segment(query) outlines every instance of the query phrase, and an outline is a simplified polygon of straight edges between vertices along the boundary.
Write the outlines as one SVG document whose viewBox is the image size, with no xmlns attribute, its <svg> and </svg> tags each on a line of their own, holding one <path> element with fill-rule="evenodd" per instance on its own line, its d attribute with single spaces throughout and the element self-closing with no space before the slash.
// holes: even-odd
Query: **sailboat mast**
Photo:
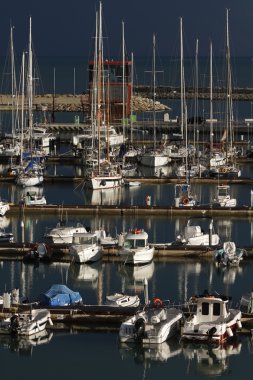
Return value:
<svg viewBox="0 0 253 380">
<path fill-rule="evenodd" d="M 227 140 L 226 149 L 226 156 L 228 159 L 228 153 L 229 143 L 230 145 L 230 153 L 232 154 L 233 139 L 232 130 L 233 111 L 232 108 L 232 87 L 231 66 L 230 51 L 229 30 L 228 9 L 226 9 L 226 52 L 227 74 L 227 91 L 226 112 L 226 130 L 227 134 L 226 136 Z"/>
<path fill-rule="evenodd" d="M 28 66 L 28 85 L 27 83 L 28 91 L 28 124 L 30 139 L 30 148 L 32 151 L 32 138 L 33 118 L 33 112 L 32 108 L 33 102 L 33 82 L 32 73 L 33 69 L 32 52 L 32 21 L 30 16 L 29 35 L 29 40 L 28 55 L 29 59 Z"/>
<path fill-rule="evenodd" d="M 125 141 L 125 36 L 124 27 L 124 23 L 122 20 L 122 63 L 123 67 L 122 72 L 122 98 L 123 96 L 122 102 L 123 106 L 122 119 L 123 137 L 123 144 Z"/>
<path fill-rule="evenodd" d="M 156 37 L 154 33 L 153 35 L 153 65 L 152 69 L 153 75 L 153 116 L 154 140 L 154 152 L 156 149 L 156 113 L 155 109 L 156 95 L 156 59 L 155 55 L 156 51 Z"/>
<path fill-rule="evenodd" d="M 213 130 L 213 58 L 212 41 L 210 44 L 210 151 L 212 154 L 213 148 L 213 135 L 214 137 Z"/>
<path fill-rule="evenodd" d="M 14 27 L 12 25 L 11 28 L 10 33 L 10 37 L 11 61 L 11 83 L 12 103 L 11 119 L 12 127 L 12 135 L 14 138 L 16 134 L 15 127 L 14 112 L 15 106 L 14 99 L 16 99 L 16 84 L 15 67 L 14 50 L 13 35 L 13 31 Z"/>
<path fill-rule="evenodd" d="M 194 108 L 194 147 L 196 150 L 196 131 L 197 127 L 198 109 L 198 55 L 199 41 L 197 38 L 196 42 L 195 59 L 195 89 Z"/>
<path fill-rule="evenodd" d="M 24 120 L 24 107 L 25 89 L 25 54 L 23 51 L 22 58 L 22 65 L 21 82 L 22 82 L 21 87 L 21 140 L 20 159 L 20 164 L 22 168 L 23 162 L 23 138 Z"/>
<path fill-rule="evenodd" d="M 96 117 L 97 121 L 98 137 L 98 174 L 100 174 L 100 156 L 101 152 L 100 141 L 101 116 L 101 92 L 102 72 L 102 4 L 100 1 L 99 6 L 99 20 L 98 25 L 99 23 L 98 38 L 98 54 L 97 75 L 97 82 L 98 87 L 97 92 L 97 112 Z"/>
<path fill-rule="evenodd" d="M 180 70 L 181 68 L 180 73 L 181 91 L 181 135 L 183 140 L 184 119 L 184 73 L 183 58 L 184 60 L 183 51 L 183 30 L 182 17 L 180 17 Z"/>
<path fill-rule="evenodd" d="M 134 68 L 134 60 L 133 51 L 131 54 L 131 64 L 132 62 L 131 69 L 131 96 L 130 109 L 131 107 L 130 114 L 130 135 L 131 145 L 133 142 L 133 86 L 134 76 L 133 72 Z"/>
</svg>

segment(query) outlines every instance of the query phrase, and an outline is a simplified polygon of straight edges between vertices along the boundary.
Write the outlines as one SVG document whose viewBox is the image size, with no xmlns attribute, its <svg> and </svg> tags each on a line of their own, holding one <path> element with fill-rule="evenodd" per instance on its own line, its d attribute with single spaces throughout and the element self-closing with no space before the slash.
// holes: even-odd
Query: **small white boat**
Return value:
<svg viewBox="0 0 253 380">
<path fill-rule="evenodd" d="M 137 295 L 133 295 L 133 296 L 120 293 L 114 293 L 114 294 L 106 296 L 106 300 L 105 304 L 108 306 L 119 307 L 138 307 L 140 304 L 140 299 Z"/>
<path fill-rule="evenodd" d="M 130 264 L 139 265 L 148 263 L 153 260 L 154 251 L 154 247 L 148 243 L 148 234 L 142 229 L 138 229 L 136 228 L 129 231 L 126 235 L 124 241 L 123 247 L 119 249 L 119 254 L 123 259 L 125 264 Z"/>
<path fill-rule="evenodd" d="M 241 248 L 237 248 L 234 242 L 230 241 L 228 241 L 223 243 L 223 248 L 215 250 L 214 255 L 215 261 L 219 264 L 221 264 L 225 266 L 235 266 L 239 265 L 240 261 L 242 261 L 245 253 L 245 250 Z"/>
<path fill-rule="evenodd" d="M 190 184 L 186 183 L 184 184 L 177 184 L 175 187 L 175 207 L 192 207 L 197 205 L 197 201 L 195 196 L 191 193 L 191 188 Z"/>
<path fill-rule="evenodd" d="M 24 200 L 25 205 L 45 205 L 47 204 L 46 199 L 44 195 L 41 195 L 35 192 L 27 192 L 23 200 Z"/>
<path fill-rule="evenodd" d="M 183 233 L 177 236 L 176 242 L 179 243 L 189 245 L 196 245 L 213 246 L 217 246 L 220 240 L 219 235 L 214 232 L 213 223 L 213 219 L 210 217 L 193 217 L 189 218 L 185 227 Z M 202 225 L 204 220 L 208 221 L 208 230 L 204 230 Z"/>
<path fill-rule="evenodd" d="M 47 309 L 34 309 L 27 313 L 18 313 L 14 314 L 9 318 L 2 321 L 0 325 L 0 334 L 15 334 L 19 335 L 30 336 L 38 333 L 45 330 L 47 323 L 52 324 L 50 313 Z"/>
<path fill-rule="evenodd" d="M 216 189 L 217 193 L 217 194 L 213 201 L 213 205 L 215 206 L 217 205 L 221 207 L 236 207 L 237 203 L 237 199 L 235 198 L 231 198 L 230 193 L 230 186 L 228 185 L 218 185 Z"/>
<path fill-rule="evenodd" d="M 6 212 L 10 210 L 10 206 L 9 203 L 4 201 L 0 200 L 0 216 L 3 217 L 6 213 Z"/>
<path fill-rule="evenodd" d="M 223 342 L 234 335 L 235 331 L 241 328 L 241 311 L 236 309 L 230 309 L 229 306 L 230 297 L 215 294 L 209 294 L 205 291 L 203 295 L 195 297 L 196 306 L 196 310 L 185 322 L 182 331 L 182 338 L 187 340 L 211 342 L 214 342 L 219 344 Z"/>
<path fill-rule="evenodd" d="M 91 233 L 85 232 L 87 233 L 73 233 L 73 240 L 70 246 L 69 251 L 72 257 L 74 262 L 81 264 L 83 263 L 94 262 L 100 260 L 102 256 L 102 247 L 99 243 L 96 233 Z"/>
<path fill-rule="evenodd" d="M 70 244 L 72 243 L 74 233 L 86 233 L 87 231 L 85 227 L 81 224 L 79 223 L 78 222 L 76 226 L 66 226 L 64 222 L 61 222 L 57 223 L 56 227 L 51 230 L 47 233 L 45 234 L 45 238 L 48 243 L 52 243 L 56 244 L 60 243 L 65 244 L 65 243 Z"/>
<path fill-rule="evenodd" d="M 183 317 L 182 312 L 174 307 L 166 306 L 163 303 L 160 299 L 155 299 L 141 311 L 138 312 L 133 316 L 122 323 L 119 332 L 119 338 L 120 342 L 127 343 L 135 342 L 144 344 L 161 344 L 178 332 L 180 328 L 180 322 Z"/>
</svg>

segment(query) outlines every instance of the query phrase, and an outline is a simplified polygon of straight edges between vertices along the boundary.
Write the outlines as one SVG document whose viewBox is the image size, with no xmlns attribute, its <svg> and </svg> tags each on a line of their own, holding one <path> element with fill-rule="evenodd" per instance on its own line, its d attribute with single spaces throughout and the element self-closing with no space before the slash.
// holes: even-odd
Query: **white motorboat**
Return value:
<svg viewBox="0 0 253 380">
<path fill-rule="evenodd" d="M 123 182 L 122 172 L 121 171 L 119 166 L 112 165 L 109 163 L 104 163 L 99 166 L 100 167 L 95 168 L 92 172 L 88 174 L 85 184 L 86 187 L 94 190 L 105 189 L 109 189 L 118 187 L 122 186 Z"/>
<path fill-rule="evenodd" d="M 94 262 L 99 260 L 102 256 L 102 247 L 99 243 L 96 233 L 91 233 L 85 232 L 87 233 L 73 233 L 73 240 L 70 246 L 69 251 L 72 257 L 74 262 L 82 264 L 83 263 Z"/>
<path fill-rule="evenodd" d="M 139 299 L 138 295 L 128 295 L 120 293 L 114 293 L 114 294 L 106 296 L 106 300 L 105 304 L 108 306 L 119 307 L 138 307 L 140 304 L 140 297 Z"/>
<path fill-rule="evenodd" d="M 159 150 L 154 150 L 150 151 L 146 151 L 142 153 L 140 153 L 138 157 L 138 161 L 144 166 L 153 167 L 159 167 L 167 165 L 171 160 L 167 154 L 166 152 Z"/>
<path fill-rule="evenodd" d="M 6 213 L 6 212 L 10 210 L 10 206 L 9 203 L 2 200 L 0 200 L 0 216 L 3 217 Z"/>
<path fill-rule="evenodd" d="M 213 201 L 213 205 L 217 205 L 221 207 L 236 207 L 237 203 L 237 199 L 235 198 L 231 198 L 230 193 L 230 186 L 228 185 L 218 185 L 216 189 L 217 190 L 217 194 Z"/>
<path fill-rule="evenodd" d="M 47 323 L 52 324 L 50 313 L 47 309 L 34 309 L 27 313 L 18 313 L 14 314 L 9 318 L 2 321 L 0 325 L 0 334 L 15 334 L 19 335 L 30 336 L 38 333 L 45 330 Z"/>
<path fill-rule="evenodd" d="M 136 228 L 131 230 L 125 235 L 123 247 L 119 249 L 119 254 L 123 259 L 125 264 L 132 264 L 136 265 L 141 264 L 145 264 L 151 262 L 153 259 L 154 251 L 154 247 L 148 243 L 148 234 L 142 229 L 138 229 Z"/>
<path fill-rule="evenodd" d="M 188 220 L 183 233 L 177 236 L 176 242 L 179 243 L 189 245 L 196 245 L 213 246 L 217 246 L 220 240 L 219 235 L 214 232 L 213 223 L 213 219 L 210 217 L 192 217 L 188 219 Z M 204 220 L 208 221 L 208 230 L 204 230 L 202 225 Z"/>
<path fill-rule="evenodd" d="M 191 188 L 190 184 L 186 183 L 187 184 L 177 184 L 175 187 L 175 206 L 178 207 L 192 207 L 197 205 L 197 201 L 196 196 L 194 196 L 191 192 L 190 188 Z"/>
<path fill-rule="evenodd" d="M 180 322 L 183 317 L 182 311 L 181 311 L 174 307 L 167 306 L 159 299 L 155 299 L 141 311 L 139 311 L 133 316 L 122 323 L 119 332 L 119 340 L 124 343 L 135 342 L 144 344 L 159 344 L 164 342 L 178 332 L 180 327 Z"/>
<path fill-rule="evenodd" d="M 227 241 L 223 243 L 223 247 L 220 249 L 215 250 L 214 255 L 215 261 L 219 264 L 221 264 L 225 266 L 237 266 L 243 259 L 244 253 L 245 255 L 245 250 L 241 248 L 237 248 L 235 243 L 231 241 Z"/>
<path fill-rule="evenodd" d="M 45 205 L 47 204 L 46 199 L 44 195 L 41 195 L 34 191 L 35 192 L 28 191 L 23 199 L 25 205 Z"/>
<path fill-rule="evenodd" d="M 197 296 L 195 297 L 196 309 L 185 322 L 182 331 L 182 338 L 188 340 L 199 341 L 214 342 L 219 344 L 223 342 L 228 338 L 233 336 L 236 331 L 241 328 L 241 311 L 236 309 L 229 308 L 230 297 L 214 294 L 209 294 L 206 290 L 203 295 Z"/>
<path fill-rule="evenodd" d="M 73 239 L 73 234 L 76 233 L 86 233 L 87 231 L 85 227 L 81 224 L 79 223 L 78 222 L 76 226 L 66 226 L 64 223 L 61 222 L 57 223 L 56 227 L 51 230 L 47 233 L 46 232 L 45 237 L 48 243 L 52 243 L 56 244 L 61 243 L 71 244 Z"/>
</svg>

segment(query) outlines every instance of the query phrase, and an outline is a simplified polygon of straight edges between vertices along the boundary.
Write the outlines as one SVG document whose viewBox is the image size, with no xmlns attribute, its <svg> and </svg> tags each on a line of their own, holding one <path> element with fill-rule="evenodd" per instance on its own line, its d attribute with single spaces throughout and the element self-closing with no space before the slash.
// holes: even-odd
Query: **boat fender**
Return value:
<svg viewBox="0 0 253 380">
<path fill-rule="evenodd" d="M 153 301 L 153 302 L 156 308 L 157 307 L 162 307 L 163 305 L 163 301 L 161 299 L 157 298 L 156 297 Z"/>
<path fill-rule="evenodd" d="M 217 331 L 216 327 L 212 327 L 211 329 L 207 331 L 207 334 L 209 338 L 212 338 Z"/>
<path fill-rule="evenodd" d="M 228 326 L 226 330 L 229 337 L 232 337 L 233 336 L 233 332 L 231 328 L 229 327 Z"/>
<path fill-rule="evenodd" d="M 184 198 L 182 203 L 184 204 L 182 205 L 187 205 L 189 203 L 189 199 L 187 198 L 188 197 Z"/>
<path fill-rule="evenodd" d="M 237 323 L 237 327 L 238 329 L 242 329 L 242 324 L 240 320 L 238 320 Z"/>
</svg>

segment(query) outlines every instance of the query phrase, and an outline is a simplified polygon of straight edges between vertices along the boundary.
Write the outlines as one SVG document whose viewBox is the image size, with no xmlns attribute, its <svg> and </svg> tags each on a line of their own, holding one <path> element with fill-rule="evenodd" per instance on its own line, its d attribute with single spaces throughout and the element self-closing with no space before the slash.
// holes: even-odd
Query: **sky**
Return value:
<svg viewBox="0 0 253 380">
<path fill-rule="evenodd" d="M 184 50 L 186 56 L 194 56 L 196 40 L 199 39 L 199 55 L 208 55 L 210 41 L 212 41 L 214 54 L 218 56 L 223 54 L 225 43 L 225 18 L 226 8 L 230 8 L 229 15 L 230 38 L 231 44 L 231 55 L 240 56 L 253 56 L 253 0 L 117 0 L 102 0 L 103 10 L 103 34 L 107 49 L 107 53 L 111 58 L 120 56 L 122 49 L 122 20 L 124 22 L 126 52 L 129 56 L 133 52 L 135 56 L 146 56 L 152 52 L 152 36 L 155 32 L 157 48 L 161 56 L 179 55 L 179 18 L 183 17 Z M 29 16 L 32 16 L 32 32 L 34 48 L 37 56 L 90 56 L 93 44 L 95 32 L 95 13 L 98 8 L 99 2 L 94 0 L 9 0 L 0 2 L 0 56 L 4 56 L 7 52 L 11 24 L 15 27 L 14 34 L 14 45 L 16 54 L 20 54 L 26 48 L 28 41 Z"/>
</svg>

